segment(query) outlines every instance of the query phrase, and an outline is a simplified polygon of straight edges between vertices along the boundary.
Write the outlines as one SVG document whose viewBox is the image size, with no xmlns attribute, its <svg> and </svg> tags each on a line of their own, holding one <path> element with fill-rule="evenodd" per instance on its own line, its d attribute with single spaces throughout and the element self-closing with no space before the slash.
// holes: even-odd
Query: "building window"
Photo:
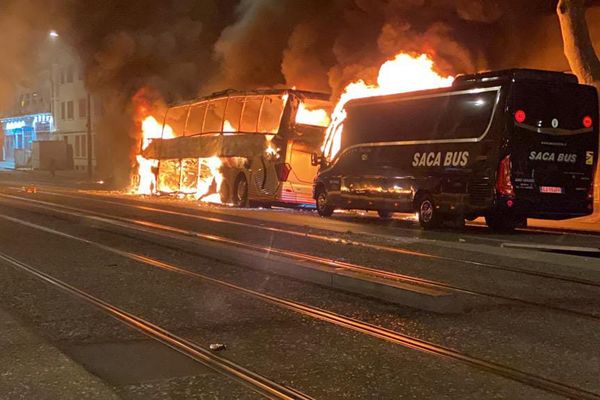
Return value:
<svg viewBox="0 0 600 400">
<path fill-rule="evenodd" d="M 82 119 L 87 117 L 87 100 L 84 98 L 80 99 L 79 100 L 79 105 L 78 103 L 79 111 L 79 118 Z"/>
<path fill-rule="evenodd" d="M 68 83 L 72 83 L 74 79 L 74 75 L 73 66 L 71 65 L 69 65 L 67 69 L 66 78 L 66 82 Z"/>
<path fill-rule="evenodd" d="M 61 102 L 61 120 L 65 120 L 66 118 L 66 107 L 65 102 Z"/>
<path fill-rule="evenodd" d="M 68 101 L 67 104 L 67 118 L 70 120 L 74 119 L 74 102 L 72 101 Z"/>
<path fill-rule="evenodd" d="M 65 83 L 65 72 L 64 68 L 61 68 L 60 71 L 60 83 L 63 84 Z"/>
<path fill-rule="evenodd" d="M 81 152 L 80 152 L 82 157 L 87 157 L 87 137 L 84 135 L 82 135 L 81 138 Z"/>
<path fill-rule="evenodd" d="M 80 140 L 80 136 L 78 135 L 76 136 L 75 137 L 75 155 L 76 157 L 80 157 L 81 155 Z"/>
<path fill-rule="evenodd" d="M 102 101 L 98 98 L 94 98 L 94 115 L 99 117 L 103 115 L 104 111 L 104 109 Z"/>
<path fill-rule="evenodd" d="M 83 67 L 80 66 L 77 68 L 78 72 L 78 79 L 82 81 L 83 79 L 84 81 L 84 72 Z"/>
</svg>

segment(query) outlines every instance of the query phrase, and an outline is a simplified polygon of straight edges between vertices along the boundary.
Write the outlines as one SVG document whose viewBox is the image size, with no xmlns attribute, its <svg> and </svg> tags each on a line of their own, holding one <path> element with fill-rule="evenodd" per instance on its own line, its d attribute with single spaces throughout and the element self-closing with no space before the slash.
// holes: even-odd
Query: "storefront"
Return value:
<svg viewBox="0 0 600 400">
<path fill-rule="evenodd" d="M 4 136 L 2 151 L 4 160 L 13 161 L 21 161 L 26 160 L 31 151 L 33 141 L 38 140 L 51 140 L 54 129 L 54 123 L 52 115 L 49 113 L 34 114 L 0 119 Z"/>
</svg>

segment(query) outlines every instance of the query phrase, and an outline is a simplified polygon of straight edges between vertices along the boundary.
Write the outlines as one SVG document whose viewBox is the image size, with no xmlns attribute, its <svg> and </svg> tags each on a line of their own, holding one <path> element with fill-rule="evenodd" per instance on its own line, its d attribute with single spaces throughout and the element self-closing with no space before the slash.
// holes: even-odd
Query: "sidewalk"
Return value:
<svg viewBox="0 0 600 400">
<path fill-rule="evenodd" d="M 34 333 L 6 312 L 0 309 L 0 398 L 4 400 L 21 399 L 100 399 L 115 400 L 119 398 L 112 389 L 61 352 L 57 348 Z"/>
</svg>

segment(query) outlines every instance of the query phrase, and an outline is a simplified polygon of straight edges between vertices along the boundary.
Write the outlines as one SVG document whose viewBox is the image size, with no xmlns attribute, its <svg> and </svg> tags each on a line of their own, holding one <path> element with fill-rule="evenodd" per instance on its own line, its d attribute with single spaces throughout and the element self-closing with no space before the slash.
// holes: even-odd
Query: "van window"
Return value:
<svg viewBox="0 0 600 400">
<path fill-rule="evenodd" d="M 363 143 L 417 141 L 474 138 L 480 137 L 485 131 L 491 119 L 497 95 L 497 91 L 488 91 L 480 93 L 448 94 L 438 96 L 404 100 L 402 99 L 360 103 L 352 105 L 348 108 L 348 116 L 342 138 L 342 147 Z"/>
<path fill-rule="evenodd" d="M 556 120 L 558 124 L 557 128 L 572 130 L 580 130 L 585 127 L 582 122 L 585 116 L 595 116 L 597 112 L 596 92 L 593 87 L 575 84 L 561 84 L 541 82 L 515 82 L 512 93 L 512 113 L 522 109 L 526 115 L 525 124 L 539 128 L 554 128 L 551 121 Z"/>
</svg>

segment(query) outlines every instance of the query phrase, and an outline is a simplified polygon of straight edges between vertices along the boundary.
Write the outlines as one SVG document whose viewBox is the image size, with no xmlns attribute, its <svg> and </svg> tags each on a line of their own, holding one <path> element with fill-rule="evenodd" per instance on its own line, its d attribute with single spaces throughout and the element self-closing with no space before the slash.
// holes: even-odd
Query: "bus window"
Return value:
<svg viewBox="0 0 600 400">
<path fill-rule="evenodd" d="M 271 95 L 269 96 L 265 96 L 265 98 L 261 112 L 258 131 L 262 133 L 278 133 L 287 97 L 282 95 Z"/>
<path fill-rule="evenodd" d="M 214 100 L 209 102 L 204 126 L 203 133 L 221 133 L 224 120 L 223 119 L 227 100 L 226 98 L 222 99 Z"/>
<path fill-rule="evenodd" d="M 165 118 L 165 125 L 169 125 L 173 131 L 173 136 L 176 137 L 184 136 L 184 129 L 188 114 L 189 106 L 185 106 L 181 107 L 177 107 L 171 108 L 167 111 Z"/>
<path fill-rule="evenodd" d="M 242 117 L 240 130 L 243 132 L 257 132 L 258 128 L 258 118 L 263 99 L 263 96 L 249 96 L 245 98 L 245 105 Z"/>
<path fill-rule="evenodd" d="M 242 111 L 244 105 L 245 97 L 230 97 L 229 101 L 225 115 L 225 123 L 224 132 L 238 132 L 240 129 L 240 123 Z"/>
<path fill-rule="evenodd" d="M 204 102 L 191 106 L 190 112 L 185 132 L 186 136 L 199 134 L 202 133 L 206 111 L 207 106 L 207 102 Z"/>
</svg>

